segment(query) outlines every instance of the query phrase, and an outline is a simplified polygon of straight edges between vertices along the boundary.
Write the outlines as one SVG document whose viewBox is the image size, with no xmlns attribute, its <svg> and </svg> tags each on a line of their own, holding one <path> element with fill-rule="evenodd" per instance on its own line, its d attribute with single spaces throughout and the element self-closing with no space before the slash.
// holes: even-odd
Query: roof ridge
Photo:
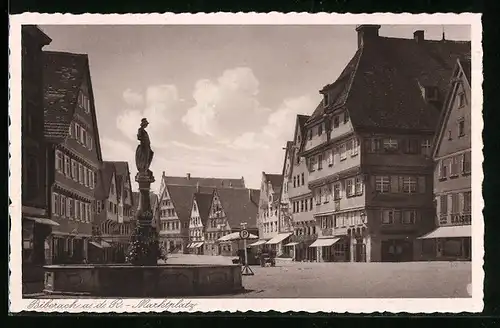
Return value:
<svg viewBox="0 0 500 328">
<path fill-rule="evenodd" d="M 54 55 L 68 55 L 88 58 L 88 54 L 86 53 L 76 53 L 65 51 L 44 50 L 43 50 L 44 55 L 45 54 Z"/>
<path fill-rule="evenodd" d="M 346 106 L 346 105 L 348 101 L 352 86 L 354 82 L 356 76 L 358 72 L 358 70 L 361 60 L 363 56 L 363 47 L 360 47 L 359 52 L 358 60 L 357 61 L 354 69 L 351 73 L 350 81 L 349 82 L 346 93 L 345 98 L 342 105 L 340 105 L 345 107 L 347 112 L 348 112 L 349 117 L 351 117 L 351 114 L 349 110 L 349 106 Z M 352 127 L 354 131 L 355 129 L 355 124 L 352 124 Z M 341 106 L 337 106 L 338 109 Z"/>
</svg>

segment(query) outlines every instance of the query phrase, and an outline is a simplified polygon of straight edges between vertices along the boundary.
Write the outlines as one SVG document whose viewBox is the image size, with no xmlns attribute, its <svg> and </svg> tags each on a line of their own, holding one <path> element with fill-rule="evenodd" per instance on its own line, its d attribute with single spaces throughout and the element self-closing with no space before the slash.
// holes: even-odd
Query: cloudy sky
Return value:
<svg viewBox="0 0 500 328">
<path fill-rule="evenodd" d="M 44 49 L 88 54 L 103 156 L 105 160 L 126 160 L 135 176 L 134 154 L 137 143 L 136 134 L 141 118 L 146 116 L 150 123 L 148 129 L 155 154 L 152 169 L 159 182 L 163 170 L 169 175 L 184 175 L 245 178 L 248 187 L 259 188 L 261 172 L 281 173 L 286 141 L 292 138 L 296 114 L 311 114 L 320 99 L 318 91 L 325 85 L 334 81 L 357 48 L 355 26 L 90 26 L 61 26 L 40 26 L 54 41 Z M 442 26 L 382 26 L 380 35 L 411 38 L 416 29 L 425 29 L 426 38 L 441 39 Z M 446 26 L 446 39 L 470 40 L 470 28 L 463 26 Z M 159 188 L 158 182 L 152 188 Z"/>
</svg>

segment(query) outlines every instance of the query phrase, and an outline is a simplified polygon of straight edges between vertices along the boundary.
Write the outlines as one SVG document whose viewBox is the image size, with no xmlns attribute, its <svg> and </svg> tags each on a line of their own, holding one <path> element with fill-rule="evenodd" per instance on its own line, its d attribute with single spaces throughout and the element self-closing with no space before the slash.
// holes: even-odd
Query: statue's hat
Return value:
<svg viewBox="0 0 500 328">
<path fill-rule="evenodd" d="M 149 123 L 146 118 L 142 118 L 141 120 L 141 124 L 149 124 Z"/>
</svg>

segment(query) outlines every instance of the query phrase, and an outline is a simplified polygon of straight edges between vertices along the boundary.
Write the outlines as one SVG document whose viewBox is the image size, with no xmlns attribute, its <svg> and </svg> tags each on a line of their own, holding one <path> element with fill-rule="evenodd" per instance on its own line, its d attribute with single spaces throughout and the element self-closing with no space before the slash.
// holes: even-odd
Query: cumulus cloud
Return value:
<svg viewBox="0 0 500 328">
<path fill-rule="evenodd" d="M 128 161 L 133 175 L 136 173 L 134 158 L 137 144 L 136 134 L 141 118 L 146 117 L 151 124 L 148 128 L 155 154 L 151 169 L 159 182 L 162 170 L 171 175 L 184 176 L 187 172 L 200 176 L 239 177 L 244 176 L 248 186 L 258 188 L 262 171 L 279 174 L 282 169 L 284 152 L 282 148 L 293 135 L 296 115 L 302 113 L 311 113 L 317 104 L 316 98 L 305 96 L 286 99 L 276 108 L 271 109 L 264 106 L 259 102 L 259 82 L 250 68 L 240 67 L 224 71 L 217 79 L 202 79 L 195 82 L 192 97 L 194 102 L 190 104 L 180 96 L 175 85 L 152 85 L 142 94 L 129 90 L 124 90 L 123 97 L 128 107 L 116 118 L 116 125 L 126 138 L 107 135 L 102 141 L 103 152 L 108 159 Z"/>
<path fill-rule="evenodd" d="M 137 108 L 143 106 L 144 102 L 144 98 L 142 94 L 134 91 L 130 89 L 126 89 L 123 93 L 122 95 L 125 102 L 129 107 L 133 108 Z"/>
<path fill-rule="evenodd" d="M 268 109 L 261 106 L 257 98 L 259 91 L 259 83 L 257 79 L 250 68 L 244 67 L 240 67 L 224 71 L 215 81 L 204 79 L 198 81 L 193 92 L 193 97 L 195 101 L 195 105 L 187 110 L 186 114 L 182 118 L 182 122 L 194 133 L 201 136 L 209 136 L 217 139 L 231 137 L 235 137 L 246 129 L 250 130 L 258 125 L 261 121 Z"/>
<path fill-rule="evenodd" d="M 301 97 L 285 99 L 282 104 L 277 110 L 270 114 L 267 121 L 267 125 L 263 129 L 263 133 L 271 137 L 276 138 L 284 137 L 287 141 L 293 136 L 295 121 L 298 114 L 310 113 L 317 105 L 316 100 L 309 96 L 301 96 Z"/>
<path fill-rule="evenodd" d="M 310 112 L 315 105 L 314 98 L 307 96 L 301 96 L 301 97 L 285 99 L 279 108 L 269 114 L 265 123 L 257 132 L 244 132 L 231 141 L 224 142 L 229 148 L 242 149 L 264 149 L 280 147 L 293 137 L 294 127 L 297 114 Z"/>
<path fill-rule="evenodd" d="M 118 128 L 129 140 L 136 140 L 136 132 L 139 127 L 142 118 L 146 117 L 150 123 L 148 130 L 151 138 L 160 141 L 165 139 L 165 135 L 169 132 L 168 128 L 180 113 L 179 106 L 179 95 L 176 87 L 172 85 L 155 85 L 147 88 L 145 95 L 145 107 L 142 109 L 128 108 L 122 114 L 117 117 L 116 122 Z M 131 92 L 124 91 L 124 95 L 126 93 L 130 96 Z M 159 146 L 163 145 L 160 142 Z"/>
<path fill-rule="evenodd" d="M 235 138 L 232 142 L 225 142 L 229 148 L 250 150 L 251 149 L 268 149 L 269 145 L 262 141 L 258 140 L 259 136 L 254 132 L 246 132 Z"/>
</svg>

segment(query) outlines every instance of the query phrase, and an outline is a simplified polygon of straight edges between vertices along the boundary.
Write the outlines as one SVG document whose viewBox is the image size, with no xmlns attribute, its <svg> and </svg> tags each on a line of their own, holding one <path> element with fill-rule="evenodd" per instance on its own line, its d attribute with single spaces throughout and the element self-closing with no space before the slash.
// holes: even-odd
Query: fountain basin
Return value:
<svg viewBox="0 0 500 328">
<path fill-rule="evenodd" d="M 184 296 L 201 296 L 231 294 L 243 291 L 241 265 L 193 265 L 185 264 L 179 265 L 135 266 L 125 264 L 121 265 L 111 264 L 84 264 L 82 265 L 49 265 L 44 267 L 45 271 L 44 293 L 49 294 L 72 295 L 87 295 L 101 297 L 161 297 Z"/>
</svg>

